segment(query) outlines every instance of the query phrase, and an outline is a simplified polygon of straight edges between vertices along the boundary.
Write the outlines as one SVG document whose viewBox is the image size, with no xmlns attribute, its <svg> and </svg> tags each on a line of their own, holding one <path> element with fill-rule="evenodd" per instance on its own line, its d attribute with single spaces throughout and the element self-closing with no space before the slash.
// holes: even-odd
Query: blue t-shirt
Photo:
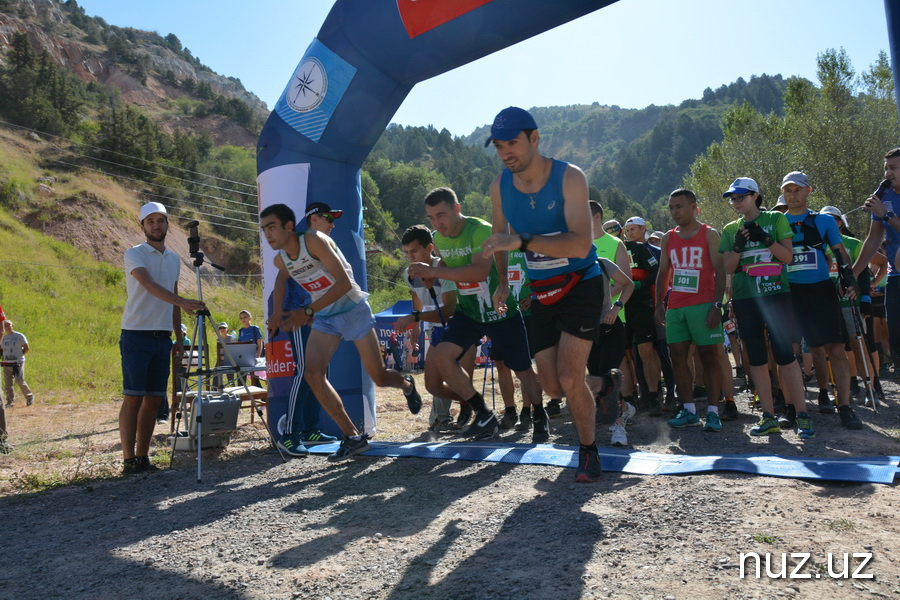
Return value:
<svg viewBox="0 0 900 600">
<path fill-rule="evenodd" d="M 804 244 L 804 234 L 803 229 L 800 225 L 811 211 L 807 210 L 800 215 L 785 214 L 794 234 L 792 241 L 794 254 L 792 262 L 787 268 L 789 282 L 804 284 L 821 282 L 830 279 L 829 262 L 824 253 L 817 249 Z M 814 225 L 822 239 L 824 248 L 830 248 L 842 242 L 836 220 L 831 215 L 816 214 L 805 222 L 809 225 Z"/>
<path fill-rule="evenodd" d="M 244 328 L 239 329 L 238 336 L 238 342 L 244 342 L 255 341 L 263 338 L 260 330 L 256 325 L 251 325 L 250 327 Z"/>
<path fill-rule="evenodd" d="M 900 275 L 900 271 L 895 263 L 895 259 L 898 249 L 900 249 L 900 233 L 888 224 L 884 224 L 885 236 L 885 244 L 889 267 L 889 276 L 895 276 Z M 896 212 L 893 206 L 893 202 L 898 202 L 898 208 L 900 208 L 900 196 L 891 188 L 885 194 L 883 198 L 883 202 L 887 211 Z M 881 220 L 872 213 L 871 220 Z"/>
<path fill-rule="evenodd" d="M 525 194 L 514 187 L 512 174 L 507 168 L 502 172 L 500 184 L 502 211 L 508 222 L 517 233 L 528 233 L 536 235 L 556 235 L 569 232 L 565 217 L 563 182 L 568 163 L 553 159 L 551 173 L 545 185 L 535 194 Z M 589 279 L 600 274 L 595 247 L 591 245 L 586 257 L 549 257 L 529 250 L 525 252 L 528 278 L 533 281 L 541 280 L 571 272 L 586 269 L 583 279 Z"/>
</svg>

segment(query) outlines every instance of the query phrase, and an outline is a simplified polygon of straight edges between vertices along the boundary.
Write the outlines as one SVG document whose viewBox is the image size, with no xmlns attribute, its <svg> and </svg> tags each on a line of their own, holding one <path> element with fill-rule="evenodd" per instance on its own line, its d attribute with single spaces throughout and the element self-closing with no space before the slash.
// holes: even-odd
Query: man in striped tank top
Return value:
<svg viewBox="0 0 900 600">
<path fill-rule="evenodd" d="M 660 264 L 656 284 L 656 319 L 665 326 L 667 341 L 675 373 L 677 394 L 684 407 L 676 416 L 668 421 L 671 427 L 701 426 L 694 401 L 689 395 L 694 383 L 689 361 L 691 343 L 695 344 L 705 375 L 709 400 L 704 431 L 720 431 L 722 427 L 718 411 L 719 400 L 722 387 L 721 348 L 724 338 L 721 320 L 721 301 L 725 288 L 724 260 L 718 251 L 720 236 L 716 230 L 697 220 L 696 196 L 691 190 L 679 188 L 669 195 L 669 211 L 677 226 L 662 236 Z M 663 301 L 670 283 L 672 287 L 666 308 Z"/>
<path fill-rule="evenodd" d="M 274 307 L 283 306 L 287 279 L 292 278 L 311 295 L 312 302 L 302 309 L 287 311 L 282 314 L 281 327 L 291 331 L 312 322 L 312 328 L 306 348 L 304 377 L 321 405 L 342 431 L 344 438 L 339 449 L 327 457 L 331 462 L 344 460 L 369 449 L 367 434 L 359 432 L 346 412 L 339 396 L 327 378 L 327 367 L 341 340 L 352 341 L 358 350 L 361 362 L 376 386 L 402 388 L 413 415 L 421 409 L 421 400 L 411 376 L 404 377 L 397 371 L 385 368 L 374 326 L 375 320 L 367 301 L 368 296 L 353 279 L 351 267 L 332 239 L 323 233 L 311 229 L 300 235 L 296 233 L 294 211 L 284 204 L 274 204 L 260 212 L 260 227 L 271 248 L 278 252 L 274 260 L 278 273 L 273 291 Z"/>
</svg>

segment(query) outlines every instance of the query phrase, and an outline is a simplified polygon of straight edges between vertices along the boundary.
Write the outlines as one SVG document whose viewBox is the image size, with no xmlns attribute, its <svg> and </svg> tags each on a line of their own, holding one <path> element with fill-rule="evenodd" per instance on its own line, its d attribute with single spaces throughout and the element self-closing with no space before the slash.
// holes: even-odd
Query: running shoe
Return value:
<svg viewBox="0 0 900 600">
<path fill-rule="evenodd" d="M 702 430 L 706 431 L 717 432 L 722 430 L 722 424 L 718 413 L 708 412 L 706 416 L 706 420 Z"/>
<path fill-rule="evenodd" d="M 575 479 L 576 483 L 590 483 L 598 481 L 602 475 L 602 466 L 596 445 L 587 450 L 583 448 L 579 449 L 578 467 L 576 471 Z"/>
<path fill-rule="evenodd" d="M 473 410 L 467 402 L 460 402 L 460 408 L 454 427 L 456 429 L 461 429 L 466 426 L 471 419 L 473 414 Z"/>
<path fill-rule="evenodd" d="M 799 439 L 811 439 L 817 437 L 813 425 L 812 420 L 808 414 L 804 412 L 797 415 L 796 420 L 796 428 Z"/>
<path fill-rule="evenodd" d="M 848 405 L 843 405 L 838 407 L 839 416 L 843 427 L 852 430 L 858 430 L 863 428 L 863 423 L 855 414 L 852 407 Z"/>
<path fill-rule="evenodd" d="M 828 395 L 828 391 L 824 389 L 820 389 L 818 399 L 818 409 L 820 413 L 827 414 L 833 414 L 835 411 L 835 406 L 833 402 Z"/>
<path fill-rule="evenodd" d="M 561 416 L 561 411 L 562 399 L 554 399 L 549 400 L 545 408 L 547 415 L 551 418 L 555 418 Z"/>
<path fill-rule="evenodd" d="M 123 468 L 122 475 L 130 475 L 137 474 L 141 472 L 140 468 L 140 464 L 136 456 L 129 459 L 124 459 L 123 464 Z"/>
<path fill-rule="evenodd" d="M 34 397 L 32 396 L 26 398 L 26 406 L 32 406 L 34 399 Z"/>
<path fill-rule="evenodd" d="M 411 385 L 411 391 L 408 393 L 404 393 L 407 401 L 409 410 L 410 410 L 411 414 L 415 415 L 419 413 L 422 407 L 422 400 L 420 395 L 417 391 L 415 381 L 410 375 L 407 375 L 402 378 Z"/>
<path fill-rule="evenodd" d="M 283 434 L 276 443 L 277 447 L 283 452 L 293 457 L 306 457 L 309 453 L 302 440 L 300 434 Z"/>
<path fill-rule="evenodd" d="M 682 428 L 686 427 L 699 426 L 701 425 L 700 418 L 697 414 L 690 412 L 683 408 L 675 417 L 667 421 L 669 425 L 675 428 Z"/>
<path fill-rule="evenodd" d="M 611 445 L 617 447 L 624 447 L 628 446 L 627 434 L 624 426 L 618 424 L 614 424 L 609 427 L 611 434 Z"/>
<path fill-rule="evenodd" d="M 637 411 L 635 407 L 632 403 L 622 400 L 622 411 L 621 420 L 624 425 L 628 425 L 634 417 Z"/>
<path fill-rule="evenodd" d="M 763 413 L 763 414 L 758 423 L 750 429 L 750 436 L 761 436 L 778 433 L 782 433 L 780 427 L 774 416 L 769 413 Z"/>
<path fill-rule="evenodd" d="M 514 431 L 528 431 L 532 429 L 533 424 L 531 411 L 531 407 L 523 407 L 523 408 L 519 415 L 519 419 L 514 426 Z"/>
<path fill-rule="evenodd" d="M 350 437 L 345 437 L 341 442 L 339 449 L 332 454 L 328 455 L 327 459 L 332 462 L 340 462 L 367 451 L 372 447 L 369 445 L 367 435 L 363 434 L 359 439 L 354 439 Z"/>
<path fill-rule="evenodd" d="M 504 411 L 503 416 L 500 420 L 499 425 L 499 429 L 504 431 L 512 429 L 518 421 L 517 411 L 516 407 L 506 407 Z"/>
<path fill-rule="evenodd" d="M 150 460 L 149 456 L 141 456 L 136 458 L 138 466 L 138 472 L 155 472 L 160 470 L 157 466 L 153 465 Z"/>
<path fill-rule="evenodd" d="M 4 439 L 0 439 L 0 454 L 10 454 L 14 448 Z"/>
<path fill-rule="evenodd" d="M 783 430 L 793 430 L 796 426 L 796 417 L 797 415 L 795 405 L 790 405 L 786 407 L 784 414 L 778 417 L 779 426 Z"/>
<path fill-rule="evenodd" d="M 550 438 L 549 419 L 546 410 L 543 406 L 533 408 L 533 415 L 532 419 L 533 423 L 533 430 L 532 443 L 546 443 Z"/>
<path fill-rule="evenodd" d="M 306 430 L 300 434 L 300 441 L 306 446 L 324 444 L 337 442 L 339 438 L 324 433 L 318 429 Z"/>
<path fill-rule="evenodd" d="M 734 400 L 732 399 L 730 400 L 726 399 L 721 405 L 721 420 L 728 421 L 735 420 L 739 418 L 739 414 L 738 409 Z"/>
<path fill-rule="evenodd" d="M 493 411 L 489 410 L 476 413 L 473 422 L 463 433 L 464 436 L 471 438 L 475 441 L 488 439 L 496 435 L 499 429 L 499 422 Z"/>
<path fill-rule="evenodd" d="M 435 432 L 441 432 L 450 430 L 454 429 L 454 424 L 451 418 L 439 418 L 433 423 L 429 426 L 428 431 Z"/>
</svg>

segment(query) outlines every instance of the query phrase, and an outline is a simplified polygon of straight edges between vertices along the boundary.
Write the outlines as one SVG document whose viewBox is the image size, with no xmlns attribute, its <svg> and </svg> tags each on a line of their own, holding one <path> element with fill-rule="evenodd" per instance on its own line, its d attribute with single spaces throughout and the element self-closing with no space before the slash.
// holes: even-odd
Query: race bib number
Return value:
<svg viewBox="0 0 900 600">
<path fill-rule="evenodd" d="M 817 270 L 818 251 L 814 249 L 805 250 L 802 246 L 793 247 L 793 259 L 791 263 L 787 268 L 788 272 L 806 271 Z"/>
<path fill-rule="evenodd" d="M 700 272 L 695 269 L 674 269 L 673 287 L 673 291 L 688 293 L 698 293 L 699 285 Z"/>
<path fill-rule="evenodd" d="M 334 283 L 327 276 L 323 275 L 316 279 L 300 283 L 301 287 L 311 294 L 323 292 L 329 288 Z"/>
<path fill-rule="evenodd" d="M 508 272 L 508 281 L 510 286 L 519 285 L 523 284 L 524 277 L 522 269 L 517 265 L 513 266 L 510 266 Z"/>
<path fill-rule="evenodd" d="M 569 264 L 569 259 L 552 257 L 529 251 L 525 251 L 527 267 L 531 270 L 545 270 L 568 266 Z"/>
<path fill-rule="evenodd" d="M 482 289 L 485 284 L 484 282 L 457 282 L 457 290 L 459 294 L 464 296 L 473 295 L 477 295 Z"/>
</svg>

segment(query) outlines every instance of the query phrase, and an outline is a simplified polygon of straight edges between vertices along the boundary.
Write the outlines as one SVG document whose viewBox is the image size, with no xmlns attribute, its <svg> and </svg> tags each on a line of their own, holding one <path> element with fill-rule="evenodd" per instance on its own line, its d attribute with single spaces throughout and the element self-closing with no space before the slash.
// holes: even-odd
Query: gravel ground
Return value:
<svg viewBox="0 0 900 600">
<path fill-rule="evenodd" d="M 573 469 L 409 458 L 362 458 L 332 466 L 321 455 L 282 463 L 256 432 L 239 436 L 225 452 L 205 451 L 203 483 L 197 483 L 194 455 L 178 454 L 173 469 L 149 475 L 104 479 L 40 493 L 9 495 L 0 499 L 0 521 L 4 535 L 0 598 L 77 598 L 392 599 L 769 598 L 896 598 L 900 593 L 900 500 L 895 485 L 812 482 L 729 473 L 682 476 L 639 476 L 608 472 L 598 484 L 573 484 Z M 824 457 L 900 454 L 896 383 L 887 382 L 889 405 L 877 414 L 857 408 L 867 427 L 859 432 L 842 431 L 835 415 L 817 416 L 818 438 L 802 443 L 793 432 L 760 440 L 745 435 L 755 418 L 746 413 L 718 434 L 668 428 L 663 419 L 640 415 L 628 432 L 634 449 L 674 454 L 757 452 Z M 425 417 L 409 417 L 401 394 L 380 395 L 380 440 L 424 441 Z M 741 578 L 740 553 L 769 553 L 772 571 L 779 572 L 782 554 L 788 554 L 788 572 L 810 555 L 796 571 L 806 579 L 756 577 L 750 562 Z M 106 421 L 93 423 L 96 447 L 115 451 L 114 409 L 109 407 Z M 830 577 L 828 555 L 832 553 L 832 572 L 842 572 L 846 552 L 853 572 L 862 559 L 851 554 L 872 554 L 874 559 L 860 571 L 871 579 Z M 553 443 L 574 444 L 574 432 L 565 410 L 562 418 L 553 421 Z M 510 431 L 501 439 L 529 441 Z M 609 433 L 604 430 L 598 442 L 608 445 Z"/>
</svg>

